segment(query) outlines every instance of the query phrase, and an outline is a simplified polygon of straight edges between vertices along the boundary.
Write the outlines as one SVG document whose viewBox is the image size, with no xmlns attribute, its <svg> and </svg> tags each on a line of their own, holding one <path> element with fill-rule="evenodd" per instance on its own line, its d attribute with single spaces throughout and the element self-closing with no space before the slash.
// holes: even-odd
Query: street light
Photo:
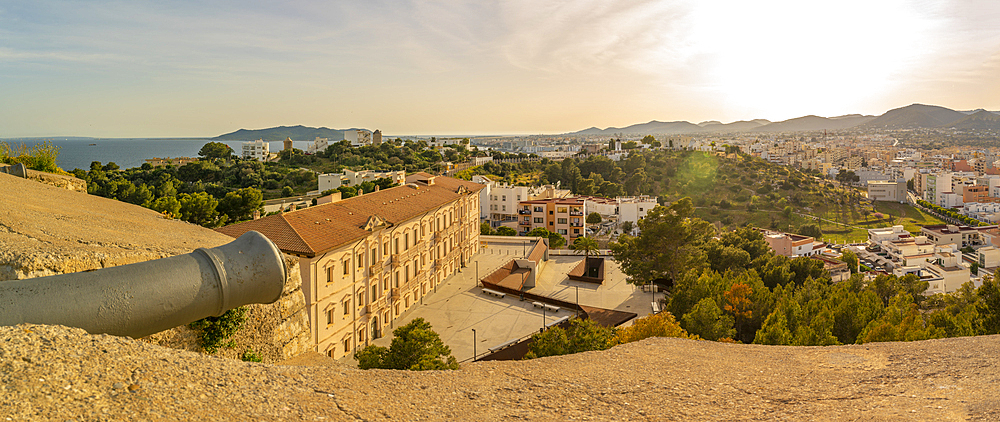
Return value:
<svg viewBox="0 0 1000 422">
<path fill-rule="evenodd" d="M 576 312 L 577 316 L 579 316 L 580 307 L 579 302 L 579 286 L 574 286 L 576 290 L 576 303 L 577 307 Z"/>
<path fill-rule="evenodd" d="M 540 328 L 540 332 L 544 332 L 546 319 L 545 307 L 543 305 L 542 309 L 543 313 L 543 324 L 541 330 Z"/>
<path fill-rule="evenodd" d="M 475 362 L 477 358 L 477 353 L 476 348 L 477 344 L 476 337 L 476 329 L 472 329 L 474 340 L 473 344 L 474 350 L 473 362 Z"/>
</svg>

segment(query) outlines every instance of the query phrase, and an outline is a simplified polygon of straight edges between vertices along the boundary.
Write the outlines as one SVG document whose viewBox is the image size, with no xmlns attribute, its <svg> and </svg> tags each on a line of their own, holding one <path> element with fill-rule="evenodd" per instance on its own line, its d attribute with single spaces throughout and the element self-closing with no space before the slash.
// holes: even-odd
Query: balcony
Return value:
<svg viewBox="0 0 1000 422">
<path fill-rule="evenodd" d="M 585 214 L 581 211 L 573 210 L 575 211 L 570 211 L 569 215 L 570 214 L 572 216 L 582 216 Z"/>
<path fill-rule="evenodd" d="M 530 215 L 531 213 L 531 211 L 527 209 L 520 209 L 519 211 L 518 209 L 518 214 L 525 215 Z"/>
<path fill-rule="evenodd" d="M 394 300 L 398 300 L 401 296 L 401 289 L 397 288 L 392 288 L 391 291 L 391 296 Z"/>
<path fill-rule="evenodd" d="M 372 277 L 378 276 L 382 271 L 382 267 L 381 263 L 379 264 L 369 266 L 369 276 Z"/>
<path fill-rule="evenodd" d="M 582 227 L 583 225 L 583 223 L 581 222 L 571 222 L 570 225 L 572 227 Z"/>
<path fill-rule="evenodd" d="M 532 223 L 529 221 L 525 220 L 521 220 L 520 222 L 519 220 L 519 225 L 526 226 L 530 226 Z"/>
</svg>

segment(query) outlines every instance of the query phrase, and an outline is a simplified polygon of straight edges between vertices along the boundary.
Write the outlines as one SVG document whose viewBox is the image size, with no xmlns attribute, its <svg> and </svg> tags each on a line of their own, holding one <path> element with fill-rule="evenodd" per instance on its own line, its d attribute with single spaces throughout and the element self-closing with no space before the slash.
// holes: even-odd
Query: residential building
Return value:
<svg viewBox="0 0 1000 422">
<path fill-rule="evenodd" d="M 874 244 L 880 244 L 886 241 L 894 241 L 913 237 L 910 233 L 906 231 L 902 225 L 895 225 L 891 227 L 868 229 L 868 241 Z"/>
<path fill-rule="evenodd" d="M 806 257 L 821 254 L 826 248 L 826 243 L 816 241 L 813 237 L 781 232 L 767 231 L 763 231 L 764 238 L 775 253 L 781 255 L 792 258 L 801 257 Z"/>
<path fill-rule="evenodd" d="M 245 159 L 254 159 L 259 161 L 263 161 L 267 160 L 270 154 L 269 149 L 269 143 L 259 139 L 254 141 L 244 142 L 242 144 L 242 152 L 241 157 Z"/>
<path fill-rule="evenodd" d="M 619 222 L 631 221 L 635 225 L 648 214 L 648 212 L 658 205 L 657 200 L 653 197 L 643 195 L 634 197 L 620 197 L 616 198 L 618 209 Z"/>
<path fill-rule="evenodd" d="M 372 143 L 371 133 L 366 130 L 360 129 L 352 129 L 344 131 L 344 139 L 350 142 L 352 146 L 360 146 L 367 145 Z"/>
<path fill-rule="evenodd" d="M 235 237 L 252 230 L 262 233 L 274 242 L 282 252 L 298 257 L 303 290 L 310 321 L 310 335 L 317 352 L 336 358 L 349 356 L 386 332 L 392 322 L 450 275 L 466 264 L 479 249 L 478 194 L 483 185 L 451 178 L 417 173 L 406 178 L 406 185 L 220 228 L 219 232 Z"/>
<path fill-rule="evenodd" d="M 558 189 L 553 185 L 546 185 L 539 187 L 515 186 L 494 181 L 486 176 L 474 175 L 472 181 L 487 186 L 480 193 L 481 200 L 480 218 L 489 220 L 496 225 L 503 222 L 517 220 L 519 203 L 525 200 L 539 200 L 555 198 L 561 198 L 569 196 L 570 190 Z"/>
<path fill-rule="evenodd" d="M 918 236 L 880 242 L 880 246 L 885 254 L 883 259 L 875 258 L 876 263 L 896 268 L 912 266 L 925 267 L 929 259 L 933 257 L 935 245 L 929 241 L 925 236 Z"/>
<path fill-rule="evenodd" d="M 367 181 L 374 181 L 381 178 L 387 178 L 392 179 L 394 183 L 398 185 L 404 183 L 406 176 L 404 171 L 385 171 L 363 170 L 358 171 L 346 170 L 342 173 L 330 173 L 318 175 L 318 192 L 323 192 L 332 189 L 336 189 L 342 186 L 356 186 Z"/>
<path fill-rule="evenodd" d="M 932 226 L 923 226 L 920 231 L 932 242 L 937 245 L 956 244 L 958 248 L 973 247 L 984 245 L 978 229 L 966 226 L 944 225 L 934 225 Z"/>
<path fill-rule="evenodd" d="M 322 138 L 316 137 L 313 142 L 313 143 L 307 146 L 307 154 L 315 154 L 319 152 L 324 152 L 329 145 L 329 138 Z"/>
<path fill-rule="evenodd" d="M 938 247 L 931 262 L 924 269 L 927 275 L 926 279 L 929 284 L 929 288 L 923 293 L 927 295 L 942 293 L 946 294 L 954 292 L 960 288 L 963 284 L 970 281 L 970 269 L 960 264 L 961 259 L 959 251 L 946 247 Z"/>
<path fill-rule="evenodd" d="M 887 201 L 903 203 L 907 202 L 907 196 L 906 183 L 902 181 L 877 181 L 873 180 L 868 182 L 868 198 L 874 201 Z"/>
<path fill-rule="evenodd" d="M 518 223 L 521 235 L 537 228 L 544 228 L 551 232 L 555 232 L 563 236 L 568 244 L 572 244 L 576 238 L 585 235 L 584 223 L 586 214 L 585 199 L 574 197 L 570 198 L 558 198 L 539 200 L 520 201 L 518 212 L 520 216 Z"/>
</svg>

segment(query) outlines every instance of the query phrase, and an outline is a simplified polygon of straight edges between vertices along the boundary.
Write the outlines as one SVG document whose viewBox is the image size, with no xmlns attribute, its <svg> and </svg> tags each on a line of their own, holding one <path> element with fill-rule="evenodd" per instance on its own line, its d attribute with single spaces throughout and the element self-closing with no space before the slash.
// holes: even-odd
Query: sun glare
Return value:
<svg viewBox="0 0 1000 422">
<path fill-rule="evenodd" d="M 746 112 L 768 113 L 768 118 L 790 118 L 807 113 L 832 115 L 845 110 L 860 110 L 874 97 L 891 88 L 893 76 L 911 65 L 920 52 L 927 51 L 930 41 L 927 36 L 931 23 L 923 19 L 902 1 L 871 2 L 856 0 L 824 3 L 795 1 L 731 2 L 724 8 L 703 6 L 694 12 L 691 39 L 708 57 L 703 82 L 723 100 L 721 107 Z"/>
</svg>

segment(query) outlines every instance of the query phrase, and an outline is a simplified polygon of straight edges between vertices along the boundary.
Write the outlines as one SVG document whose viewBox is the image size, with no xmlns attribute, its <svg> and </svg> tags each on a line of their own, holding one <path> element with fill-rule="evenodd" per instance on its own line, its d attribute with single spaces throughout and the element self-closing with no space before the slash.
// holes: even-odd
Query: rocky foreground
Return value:
<svg viewBox="0 0 1000 422">
<path fill-rule="evenodd" d="M 280 366 L 216 358 L 107 335 L 87 335 L 83 330 L 54 326 L 23 325 L 0 328 L 0 416 L 16 420 L 519 420 L 894 420 L 1000 420 L 1000 336 L 946 339 L 918 342 L 825 347 L 756 346 L 661 338 L 616 347 L 608 351 L 517 362 L 484 362 L 464 365 L 462 370 L 446 372 L 363 371 L 347 368 L 319 355 L 303 356 Z"/>
</svg>

